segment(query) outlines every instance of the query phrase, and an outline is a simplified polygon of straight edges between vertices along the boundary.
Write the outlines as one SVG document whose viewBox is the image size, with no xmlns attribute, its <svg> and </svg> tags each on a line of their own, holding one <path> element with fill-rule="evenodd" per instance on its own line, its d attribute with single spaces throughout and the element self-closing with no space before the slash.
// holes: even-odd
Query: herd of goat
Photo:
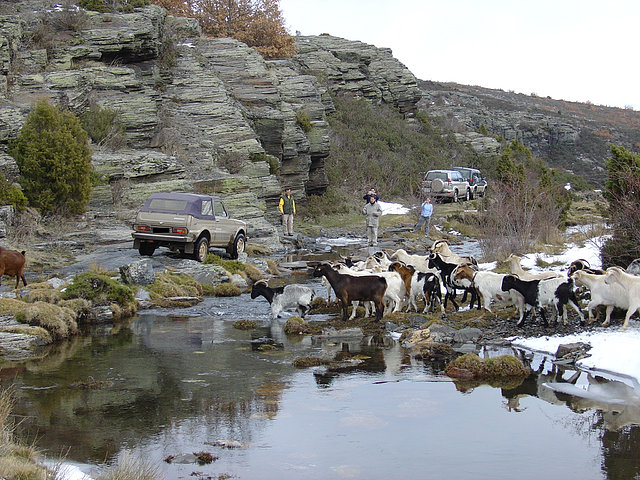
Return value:
<svg viewBox="0 0 640 480">
<path fill-rule="evenodd" d="M 544 325 L 548 326 L 544 307 L 554 307 L 553 326 L 560 315 L 567 325 L 567 305 L 576 311 L 583 325 L 585 320 L 576 296 L 576 287 L 589 289 L 590 295 L 587 310 L 589 323 L 594 321 L 593 310 L 600 305 L 606 306 L 606 317 L 603 326 L 608 325 L 614 306 L 627 311 L 622 329 L 626 329 L 630 318 L 640 307 L 640 263 L 640 259 L 633 262 L 627 269 L 612 267 L 606 270 L 592 269 L 586 260 L 577 260 L 571 263 L 566 273 L 552 271 L 532 273 L 522 269 L 519 256 L 511 255 L 508 259 L 512 273 L 505 274 L 479 269 L 474 257 L 464 257 L 452 252 L 445 240 L 433 242 L 428 255 L 415 255 L 399 249 L 389 255 L 380 250 L 363 261 L 353 262 L 348 258 L 341 261 L 319 263 L 314 269 L 313 276 L 320 277 L 327 288 L 327 299 L 331 301 L 331 290 L 341 303 L 343 321 L 347 319 L 348 305 L 353 307 L 350 319 L 355 318 L 358 303 L 363 301 L 366 317 L 374 307 L 377 321 L 382 318 L 385 311 L 418 311 L 418 301 L 424 301 L 423 313 L 432 311 L 438 306 L 443 314 L 449 301 L 458 311 L 457 292 L 464 291 L 463 302 L 470 296 L 470 307 L 483 308 L 490 312 L 493 301 L 515 306 L 518 312 L 517 326 L 523 325 L 529 313 L 540 316 Z M 251 298 L 263 296 L 269 301 L 273 318 L 278 317 L 283 310 L 296 310 L 303 318 L 310 309 L 314 293 L 310 287 L 295 284 L 276 288 L 270 288 L 265 280 L 253 284 Z"/>
</svg>

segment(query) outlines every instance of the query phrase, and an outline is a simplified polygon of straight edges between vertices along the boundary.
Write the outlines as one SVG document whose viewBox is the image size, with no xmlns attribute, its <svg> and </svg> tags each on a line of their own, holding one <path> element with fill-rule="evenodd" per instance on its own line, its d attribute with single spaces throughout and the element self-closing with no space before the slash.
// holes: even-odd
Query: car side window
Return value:
<svg viewBox="0 0 640 480">
<path fill-rule="evenodd" d="M 201 213 L 202 215 L 206 215 L 210 216 L 213 215 L 213 209 L 211 200 L 203 200 L 202 202 Z"/>
<path fill-rule="evenodd" d="M 227 213 L 224 206 L 221 201 L 214 201 L 214 212 L 216 217 L 227 217 Z"/>
</svg>

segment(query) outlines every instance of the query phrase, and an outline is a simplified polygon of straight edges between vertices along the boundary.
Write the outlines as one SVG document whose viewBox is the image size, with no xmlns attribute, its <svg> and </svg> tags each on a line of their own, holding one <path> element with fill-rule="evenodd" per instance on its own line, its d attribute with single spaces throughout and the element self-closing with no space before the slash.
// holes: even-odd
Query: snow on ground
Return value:
<svg viewBox="0 0 640 480">
<path fill-rule="evenodd" d="M 636 316 L 629 322 L 629 328 L 625 331 L 620 331 L 620 322 L 616 322 L 612 325 L 593 332 L 587 332 L 566 336 L 548 336 L 537 338 L 512 338 L 513 344 L 528 350 L 554 355 L 559 345 L 568 343 L 581 342 L 591 345 L 590 356 L 577 362 L 578 367 L 588 370 L 595 370 L 607 377 L 621 379 L 632 386 L 640 392 L 640 356 L 638 352 L 640 348 L 640 322 Z M 601 268 L 601 262 L 597 245 L 602 243 L 596 239 L 587 243 L 583 246 L 568 244 L 566 249 L 562 254 L 554 255 L 530 254 L 523 257 L 521 263 L 523 268 L 537 271 L 541 270 L 535 263 L 538 256 L 547 263 L 563 262 L 562 266 L 554 266 L 553 270 L 566 271 L 572 260 L 585 259 L 595 268 Z"/>
<path fill-rule="evenodd" d="M 382 215 L 390 215 L 388 214 L 400 215 L 408 213 L 411 209 L 409 208 L 397 203 L 393 203 L 378 201 L 378 202 L 381 207 L 382 211 Z"/>
</svg>

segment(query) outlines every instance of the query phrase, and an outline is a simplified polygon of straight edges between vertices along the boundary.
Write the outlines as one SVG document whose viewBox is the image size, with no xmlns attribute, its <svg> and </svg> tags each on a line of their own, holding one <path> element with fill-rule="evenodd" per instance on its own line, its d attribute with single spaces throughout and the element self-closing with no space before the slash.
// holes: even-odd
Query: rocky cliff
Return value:
<svg viewBox="0 0 640 480">
<path fill-rule="evenodd" d="M 420 86 L 424 94 L 418 108 L 430 116 L 441 118 L 446 126 L 458 132 L 461 140 L 469 141 L 476 150 L 486 153 L 496 153 L 498 145 L 494 138 L 481 135 L 475 132 L 483 125 L 491 135 L 508 140 L 518 140 L 531 149 L 534 155 L 544 159 L 553 167 L 562 168 L 584 177 L 595 184 L 602 184 L 606 175 L 604 164 L 609 155 L 609 145 L 613 143 L 634 151 L 640 149 L 640 112 L 631 110 L 544 98 L 485 88 L 448 83 L 421 81 Z"/>
<path fill-rule="evenodd" d="M 80 115 L 94 105 L 115 110 L 125 129 L 125 139 L 118 148 L 93 145 L 93 165 L 105 182 L 95 188 L 88 216 L 129 221 L 146 196 L 153 191 L 190 191 L 222 194 L 234 215 L 249 222 L 249 237 L 260 237 L 267 243 L 277 243 L 277 201 L 282 188 L 289 185 L 302 205 L 307 195 L 323 193 L 328 184 L 323 164 L 329 153 L 329 132 L 326 115 L 334 110 L 330 95 L 349 94 L 391 104 L 409 115 L 422 97 L 414 76 L 385 49 L 329 36 L 297 38 L 299 54 L 288 60 L 265 61 L 257 52 L 236 40 L 203 37 L 195 20 L 170 16 L 160 7 L 150 6 L 126 15 L 62 10 L 42 2 L 25 2 L 3 2 L 0 13 L 0 167 L 10 179 L 18 175 L 14 161 L 4 153 L 9 140 L 16 136 L 35 100 L 44 97 Z M 49 35 L 44 42 L 42 31 L 47 26 Z"/>
</svg>

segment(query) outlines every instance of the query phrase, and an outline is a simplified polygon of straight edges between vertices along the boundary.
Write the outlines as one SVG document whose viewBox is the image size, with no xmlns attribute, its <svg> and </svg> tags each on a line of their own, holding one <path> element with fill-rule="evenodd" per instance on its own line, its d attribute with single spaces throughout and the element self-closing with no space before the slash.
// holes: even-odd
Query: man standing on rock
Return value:
<svg viewBox="0 0 640 480">
<path fill-rule="evenodd" d="M 433 206 L 431 202 L 431 198 L 427 197 L 421 206 L 421 215 L 416 226 L 414 227 L 413 232 L 417 232 L 420 228 L 422 224 L 425 224 L 425 237 L 428 237 L 430 227 L 430 223 L 431 217 L 433 213 Z"/>
<path fill-rule="evenodd" d="M 291 194 L 291 188 L 287 187 L 284 192 L 284 193 L 280 198 L 279 205 L 279 209 L 282 215 L 283 235 L 286 236 L 293 236 L 293 219 L 295 215 L 295 202 Z"/>
<path fill-rule="evenodd" d="M 377 201 L 377 195 L 371 195 L 369 198 L 369 202 L 363 207 L 362 212 L 366 217 L 366 229 L 369 246 L 377 246 L 377 241 L 379 218 L 382 214 L 382 210 L 380 205 Z"/>
</svg>

